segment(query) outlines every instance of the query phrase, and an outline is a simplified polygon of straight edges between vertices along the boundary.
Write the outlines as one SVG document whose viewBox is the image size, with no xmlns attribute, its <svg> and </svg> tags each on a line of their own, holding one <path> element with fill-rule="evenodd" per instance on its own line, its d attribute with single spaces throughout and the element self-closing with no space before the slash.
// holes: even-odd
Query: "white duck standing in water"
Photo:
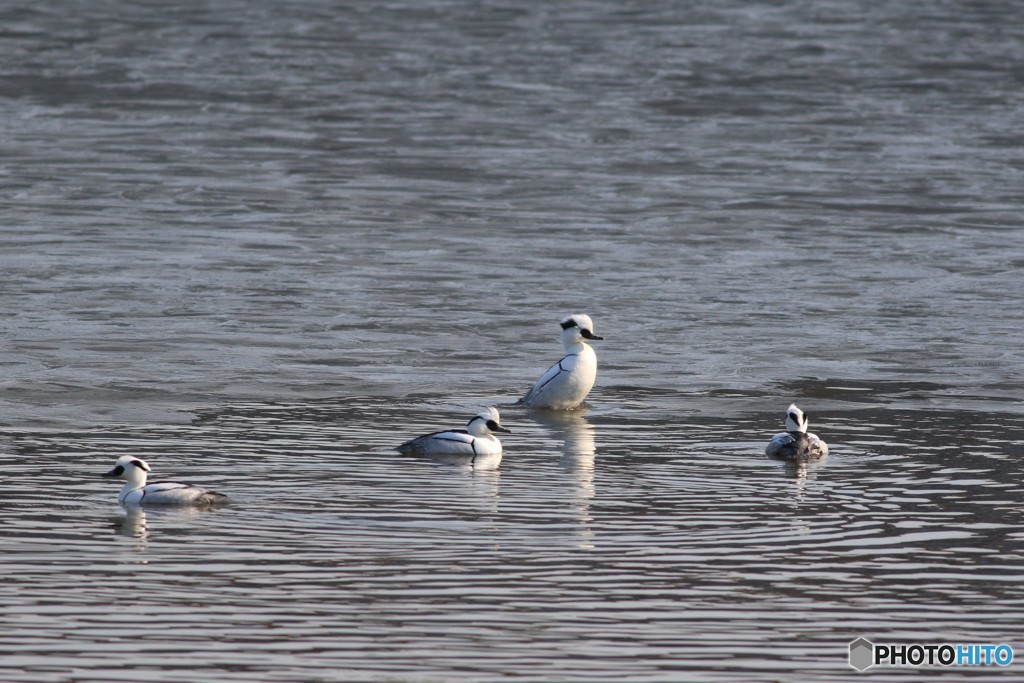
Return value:
<svg viewBox="0 0 1024 683">
<path fill-rule="evenodd" d="M 153 505 L 174 506 L 208 506 L 228 504 L 229 499 L 226 495 L 188 484 L 180 483 L 162 482 L 147 484 L 147 477 L 151 469 L 145 461 L 131 456 L 122 456 L 117 460 L 114 469 L 100 476 L 107 478 L 122 479 L 126 481 L 118 496 L 119 502 L 125 506 Z"/>
<path fill-rule="evenodd" d="M 494 407 L 490 407 L 475 415 L 468 423 L 466 429 L 435 432 L 421 436 L 401 444 L 396 448 L 399 452 L 409 455 L 454 456 L 458 459 L 469 460 L 468 464 L 475 464 L 480 459 L 486 459 L 493 467 L 499 462 L 503 446 L 493 433 L 498 432 L 512 433 L 501 425 L 499 413 Z"/>
<path fill-rule="evenodd" d="M 580 405 L 588 395 L 596 380 L 597 368 L 596 354 L 586 341 L 604 339 L 593 334 L 593 322 L 588 315 L 574 314 L 561 322 L 561 339 L 566 355 L 544 373 L 525 396 L 518 401 L 517 405 L 524 405 L 528 407 L 561 410 L 571 410 Z"/>
<path fill-rule="evenodd" d="M 828 452 L 828 445 L 816 435 L 807 431 L 809 423 L 808 416 L 793 403 L 787 410 L 785 423 L 787 431 L 775 435 L 766 448 L 766 454 L 770 457 L 794 460 L 804 460 L 826 456 Z"/>
</svg>

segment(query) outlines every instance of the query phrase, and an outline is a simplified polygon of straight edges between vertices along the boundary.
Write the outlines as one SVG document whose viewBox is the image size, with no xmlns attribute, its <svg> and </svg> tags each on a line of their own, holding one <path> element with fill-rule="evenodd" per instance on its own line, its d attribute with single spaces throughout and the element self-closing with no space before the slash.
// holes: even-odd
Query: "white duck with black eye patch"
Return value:
<svg viewBox="0 0 1024 683">
<path fill-rule="evenodd" d="M 499 413 L 495 408 L 489 407 L 475 416 L 469 421 L 465 430 L 453 430 L 437 432 L 421 436 L 401 444 L 396 449 L 403 454 L 426 455 L 442 455 L 465 456 L 472 463 L 477 457 L 500 455 L 502 451 L 502 445 L 495 436 L 495 432 L 512 433 L 501 425 Z"/>
<path fill-rule="evenodd" d="M 226 495 L 188 484 L 167 482 L 147 484 L 147 477 L 151 469 L 145 461 L 131 456 L 122 456 L 117 460 L 113 469 L 101 476 L 108 478 L 124 479 L 125 483 L 118 496 L 119 503 L 125 506 L 148 506 L 152 505 L 173 506 L 209 506 L 226 504 L 229 500 Z"/>
<path fill-rule="evenodd" d="M 518 405 L 524 405 L 528 407 L 561 410 L 570 410 L 576 408 L 585 400 L 595 383 L 597 372 L 597 361 L 595 351 L 585 342 L 604 339 L 593 333 L 593 323 L 590 317 L 584 314 L 574 314 L 561 322 L 561 340 L 566 355 L 544 373 L 525 396 L 518 401 Z"/>
<path fill-rule="evenodd" d="M 812 458 L 822 457 L 828 454 L 828 445 L 816 435 L 808 432 L 809 419 L 807 415 L 793 403 L 787 410 L 785 423 L 787 431 L 774 435 L 766 448 L 766 454 L 770 457 L 797 460 L 804 460 Z"/>
</svg>

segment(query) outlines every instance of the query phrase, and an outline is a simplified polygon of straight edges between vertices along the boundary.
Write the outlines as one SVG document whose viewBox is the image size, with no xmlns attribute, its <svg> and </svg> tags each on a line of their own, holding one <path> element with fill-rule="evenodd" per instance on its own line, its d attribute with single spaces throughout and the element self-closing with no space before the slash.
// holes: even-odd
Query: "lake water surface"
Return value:
<svg viewBox="0 0 1024 683">
<path fill-rule="evenodd" d="M 135 3 L 38 0 L 0 6 L 0 573 L 0 681 L 848 681 L 848 642 L 1007 643 L 1024 659 L 1024 344 L 1024 236 L 1024 5 L 1001 3 L 519 1 Z M 600 377 L 584 408 L 570 413 L 531 412 L 510 406 L 560 353 L 558 320 L 577 311 L 595 318 Z M 396 454 L 393 446 L 426 431 L 461 426 L 481 407 L 497 403 L 508 428 L 501 468 L 486 472 Z M 97 477 L 124 453 L 146 458 L 157 477 L 190 481 L 230 494 L 236 504 L 216 511 L 121 510 L 115 484 Z M 796 400 L 832 453 L 803 467 L 765 459 L 762 452 Z M 1018 662 L 1005 669 L 959 667 L 925 674 L 943 680 L 1020 680 Z M 872 680 L 919 680 L 922 672 L 888 667 L 865 674 Z"/>
</svg>

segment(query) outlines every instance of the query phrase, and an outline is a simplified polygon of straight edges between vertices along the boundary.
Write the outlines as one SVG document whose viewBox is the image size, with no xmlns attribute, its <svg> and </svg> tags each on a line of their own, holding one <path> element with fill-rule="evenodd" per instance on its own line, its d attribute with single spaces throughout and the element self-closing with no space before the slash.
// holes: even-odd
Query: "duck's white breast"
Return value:
<svg viewBox="0 0 1024 683">
<path fill-rule="evenodd" d="M 588 345 L 580 352 L 566 356 L 543 374 L 529 394 L 525 397 L 523 402 L 532 407 L 562 409 L 576 408 L 587 396 L 596 381 L 596 355 Z"/>
</svg>

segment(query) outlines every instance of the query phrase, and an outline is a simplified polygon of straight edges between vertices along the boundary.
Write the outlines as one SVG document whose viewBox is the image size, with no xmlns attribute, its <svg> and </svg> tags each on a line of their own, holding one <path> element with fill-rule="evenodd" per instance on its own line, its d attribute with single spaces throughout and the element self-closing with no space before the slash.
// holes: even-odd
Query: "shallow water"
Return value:
<svg viewBox="0 0 1024 683">
<path fill-rule="evenodd" d="M 1021 201 L 1024 17 L 1015 5 L 888 7 L 867 3 L 378 3 L 341 8 L 324 2 L 135 4 L 110 1 L 0 8 L 0 361 L 1 681 L 559 680 L 704 681 L 846 680 L 849 641 L 1022 643 L 1022 513 Z M 600 372 L 587 408 L 564 416 L 509 407 L 559 353 L 557 320 L 576 310 L 595 317 Z M 147 458 L 159 478 L 183 479 L 231 494 L 236 504 L 220 511 L 122 511 L 114 484 L 95 477 L 124 453 Z M 488 472 L 397 455 L 392 447 L 418 433 L 459 426 L 484 404 L 502 405 L 504 459 Z M 796 399 L 832 452 L 804 468 L 764 459 L 762 449 Z M 1020 676 L 1011 668 L 931 672 L 951 680 Z M 873 670 L 874 680 L 910 679 L 916 671 Z"/>
</svg>

